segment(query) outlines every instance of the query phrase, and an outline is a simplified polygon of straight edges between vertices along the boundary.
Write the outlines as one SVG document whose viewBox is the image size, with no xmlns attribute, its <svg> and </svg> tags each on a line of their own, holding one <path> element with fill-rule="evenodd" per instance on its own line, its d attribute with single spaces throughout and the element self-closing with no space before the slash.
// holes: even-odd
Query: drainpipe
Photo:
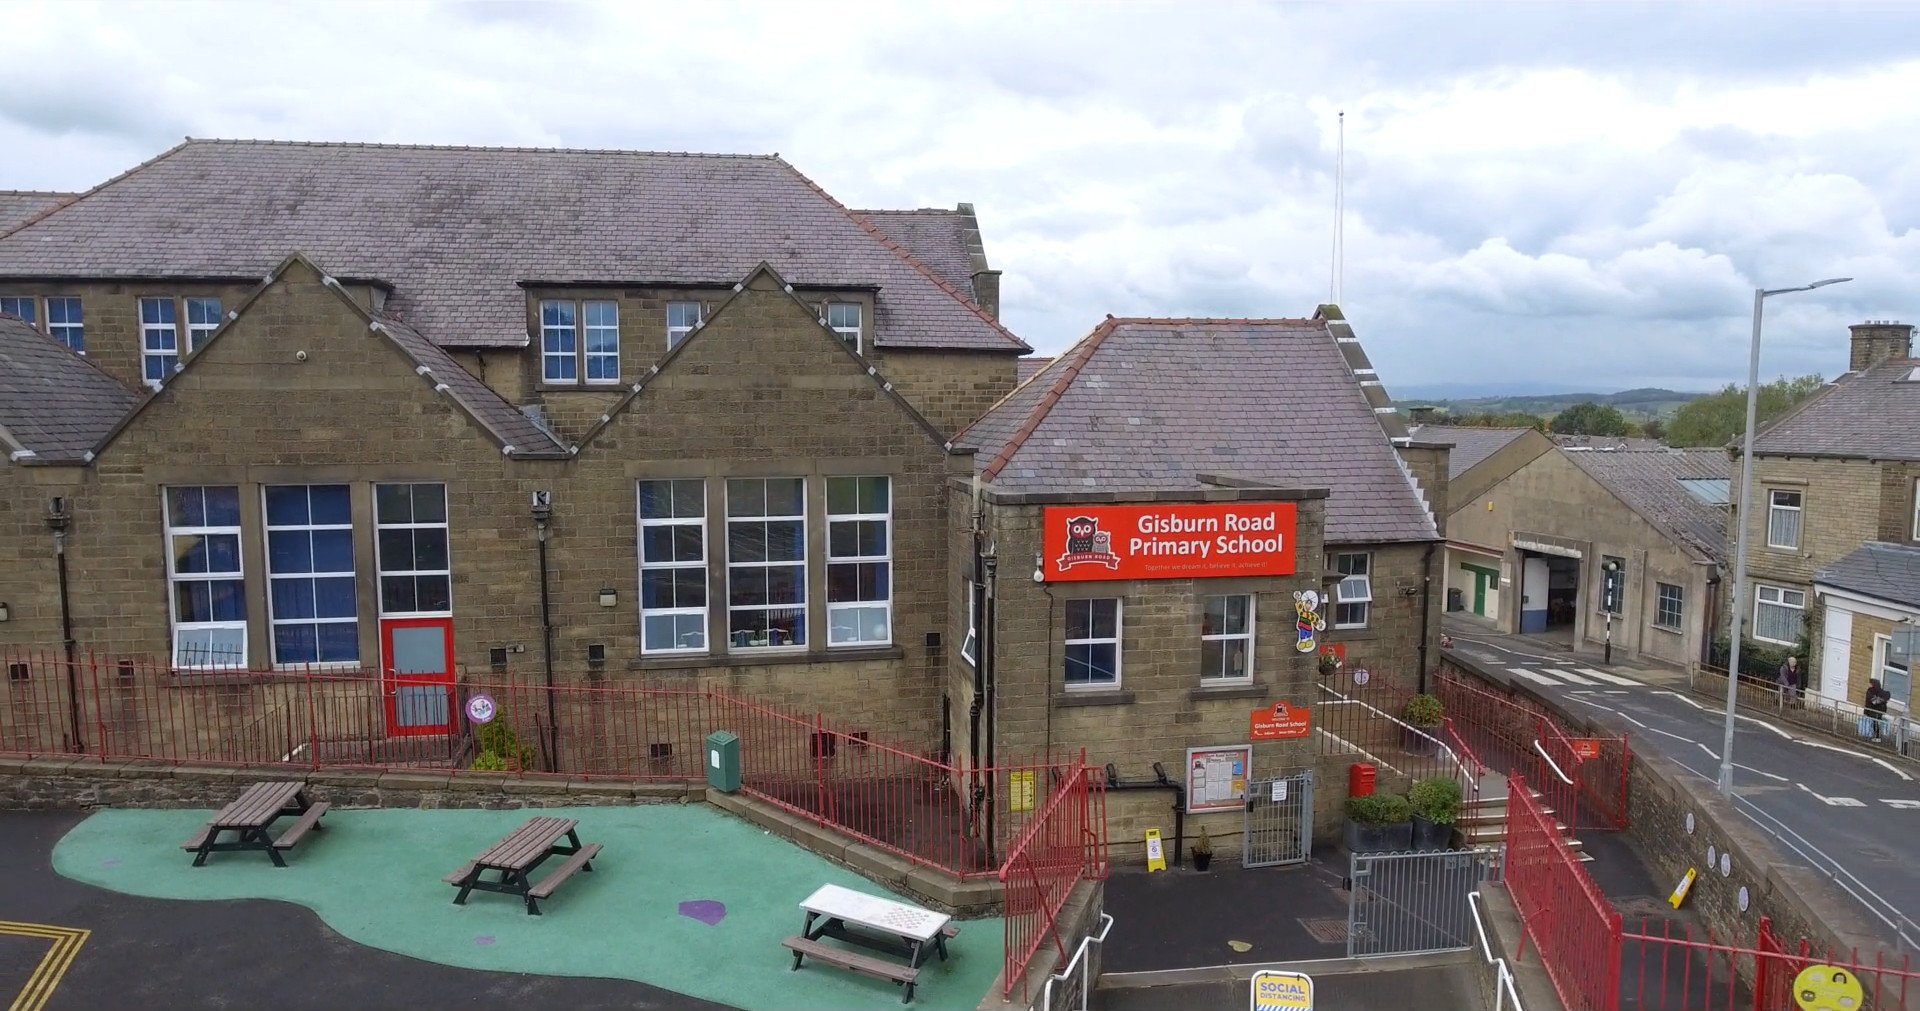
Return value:
<svg viewBox="0 0 1920 1011">
<path fill-rule="evenodd" d="M 549 772 L 557 772 L 559 764 L 558 735 L 553 646 L 553 629 L 550 606 L 550 580 L 548 554 L 549 525 L 552 511 L 550 491 L 535 491 L 532 495 L 532 514 L 537 530 L 544 674 L 549 718 L 547 755 Z"/>
<path fill-rule="evenodd" d="M 1418 650 L 1419 656 L 1418 691 L 1423 694 L 1428 691 L 1428 662 L 1431 615 L 1431 592 L 1433 577 L 1433 564 L 1437 542 L 1428 542 L 1423 561 L 1423 580 L 1421 590 L 1421 632 Z"/>
<path fill-rule="evenodd" d="M 985 606 L 982 614 L 978 657 L 985 693 L 984 718 L 987 768 L 994 768 L 996 761 L 996 733 L 997 715 L 995 704 L 997 681 L 994 628 L 996 617 L 996 601 L 995 582 L 997 570 L 997 556 L 990 542 L 980 559 L 985 578 L 982 591 Z M 998 866 L 995 844 L 997 790 L 988 789 L 985 797 L 987 854 L 990 865 Z"/>
<path fill-rule="evenodd" d="M 1175 837 L 1173 843 L 1173 866 L 1182 866 L 1184 857 L 1184 812 L 1186 796 L 1184 785 L 1168 777 L 1161 762 L 1155 761 L 1152 766 L 1156 777 L 1155 781 L 1127 783 L 1121 781 L 1114 763 L 1106 763 L 1107 791 L 1138 790 L 1171 790 L 1175 796 L 1172 806 L 1175 824 Z"/>
<path fill-rule="evenodd" d="M 49 504 L 46 522 L 53 535 L 56 555 L 58 590 L 68 691 L 71 741 L 71 750 L 75 753 L 85 753 L 86 747 L 82 734 L 77 674 L 77 644 L 74 636 L 70 606 L 69 579 L 65 542 L 69 518 L 64 497 L 53 497 Z"/>
</svg>

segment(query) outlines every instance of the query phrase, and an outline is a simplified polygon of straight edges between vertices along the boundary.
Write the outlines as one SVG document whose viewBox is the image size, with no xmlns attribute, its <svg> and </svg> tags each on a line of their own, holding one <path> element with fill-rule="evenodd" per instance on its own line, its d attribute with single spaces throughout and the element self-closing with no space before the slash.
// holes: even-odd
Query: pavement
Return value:
<svg viewBox="0 0 1920 1011">
<path fill-rule="evenodd" d="M 1348 858 L 1341 852 L 1324 849 L 1303 865 L 1251 869 L 1218 865 L 1203 873 L 1182 866 L 1150 874 L 1138 868 L 1114 868 L 1105 887 L 1104 908 L 1115 920 L 1101 953 L 1103 973 L 1123 973 L 1345 957 L 1349 894 L 1342 888 Z M 1309 927 L 1322 929 L 1325 940 L 1315 937 Z"/>
<path fill-rule="evenodd" d="M 1920 945 L 1920 860 L 1903 859 L 1920 827 L 1920 785 L 1911 766 L 1842 738 L 1813 732 L 1799 726 L 1742 713 L 1736 719 L 1734 754 L 1734 807 L 1781 843 L 1783 858 L 1829 878 L 1864 911 L 1891 947 L 1912 951 Z M 1635 751 L 1658 753 L 1710 783 L 1717 783 L 1724 740 L 1724 709 L 1689 693 L 1685 672 L 1618 657 L 1613 665 L 1539 637 L 1501 635 L 1451 616 L 1443 628 L 1453 641 L 1453 651 L 1511 681 L 1590 715 L 1600 724 L 1630 735 Z"/>
<path fill-rule="evenodd" d="M 1336 1011 L 1404 1011 L 1410 1007 L 1459 1011 L 1490 1006 L 1476 985 L 1471 960 L 1480 956 L 1472 951 L 1413 959 L 1364 960 L 1340 965 L 1294 964 L 1285 968 L 1303 970 L 1314 982 L 1314 1007 Z M 1218 978 L 1144 985 L 1115 985 L 1112 977 L 1103 977 L 1090 1002 L 1091 1011 L 1242 1011 L 1251 1004 L 1250 982 L 1240 978 Z"/>
</svg>

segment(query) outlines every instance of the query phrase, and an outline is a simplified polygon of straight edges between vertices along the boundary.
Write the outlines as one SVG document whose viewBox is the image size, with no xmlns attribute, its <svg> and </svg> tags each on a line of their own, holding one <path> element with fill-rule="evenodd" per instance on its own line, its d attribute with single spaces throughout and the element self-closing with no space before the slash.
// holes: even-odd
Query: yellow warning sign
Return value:
<svg viewBox="0 0 1920 1011">
<path fill-rule="evenodd" d="M 1149 872 L 1164 871 L 1167 867 L 1162 839 L 1160 831 L 1156 829 L 1148 829 L 1145 834 L 1147 861 L 1147 868 Z"/>
<path fill-rule="evenodd" d="M 1014 812 L 1027 812 L 1033 810 L 1035 802 L 1035 773 L 1031 770 L 1011 772 L 1009 778 L 1010 800 L 1010 810 Z"/>
<path fill-rule="evenodd" d="M 1669 897 L 1669 903 L 1676 910 L 1684 903 L 1697 877 L 1696 869 L 1690 867 Z"/>
<path fill-rule="evenodd" d="M 1813 965 L 1800 972 L 1793 982 L 1793 993 L 1798 1007 L 1804 1011 L 1858 1011 L 1863 1005 L 1863 986 L 1858 977 L 1851 972 L 1828 965 Z"/>
<path fill-rule="evenodd" d="M 1262 970 L 1254 974 L 1251 981 L 1251 1011 L 1311 1011 L 1313 1004 L 1313 985 L 1310 977 L 1299 973 Z"/>
</svg>

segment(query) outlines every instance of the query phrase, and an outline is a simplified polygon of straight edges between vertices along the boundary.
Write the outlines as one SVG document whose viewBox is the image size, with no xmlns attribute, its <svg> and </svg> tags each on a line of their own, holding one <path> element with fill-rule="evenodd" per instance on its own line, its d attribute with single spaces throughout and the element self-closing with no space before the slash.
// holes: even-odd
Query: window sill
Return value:
<svg viewBox="0 0 1920 1011">
<path fill-rule="evenodd" d="M 643 658 L 629 663 L 628 670 L 668 670 L 696 668 L 783 665 L 902 659 L 905 655 L 905 649 L 898 645 L 881 647 L 837 648 L 825 650 L 801 650 L 770 649 L 763 653 L 685 654 Z"/>
<path fill-rule="evenodd" d="M 1134 692 L 1119 690 L 1100 690 L 1102 691 L 1064 692 L 1055 696 L 1055 705 L 1062 708 L 1122 705 L 1132 704 L 1135 700 Z"/>
<path fill-rule="evenodd" d="M 1668 626 L 1655 623 L 1650 626 L 1655 630 L 1675 635 L 1684 635 L 1684 629 L 1677 626 Z"/>
<path fill-rule="evenodd" d="M 622 392 L 626 387 L 622 382 L 600 381 L 581 383 L 557 383 L 544 381 L 535 385 L 536 392 L 546 393 L 551 392 Z"/>
<path fill-rule="evenodd" d="M 1258 684 L 1225 684 L 1214 686 L 1200 686 L 1189 691 L 1189 700 L 1196 701 L 1231 699 L 1266 698 L 1269 694 L 1269 687 Z"/>
</svg>

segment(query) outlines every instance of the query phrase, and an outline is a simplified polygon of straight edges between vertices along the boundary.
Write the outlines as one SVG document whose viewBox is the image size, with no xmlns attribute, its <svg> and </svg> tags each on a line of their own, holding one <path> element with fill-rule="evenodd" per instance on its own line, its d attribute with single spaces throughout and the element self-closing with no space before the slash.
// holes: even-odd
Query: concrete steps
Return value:
<svg viewBox="0 0 1920 1011">
<path fill-rule="evenodd" d="M 1505 794 L 1492 797 L 1484 796 L 1464 805 L 1455 827 L 1466 846 L 1497 845 L 1505 840 L 1508 801 Z M 1581 862 L 1590 862 L 1593 858 L 1585 852 L 1583 842 L 1573 835 L 1568 825 L 1555 819 L 1555 827 Z M 1555 813 L 1551 807 L 1543 805 L 1542 809 L 1549 817 Z M 1542 795 L 1537 791 L 1530 791 L 1535 799 L 1540 799 Z"/>
</svg>

